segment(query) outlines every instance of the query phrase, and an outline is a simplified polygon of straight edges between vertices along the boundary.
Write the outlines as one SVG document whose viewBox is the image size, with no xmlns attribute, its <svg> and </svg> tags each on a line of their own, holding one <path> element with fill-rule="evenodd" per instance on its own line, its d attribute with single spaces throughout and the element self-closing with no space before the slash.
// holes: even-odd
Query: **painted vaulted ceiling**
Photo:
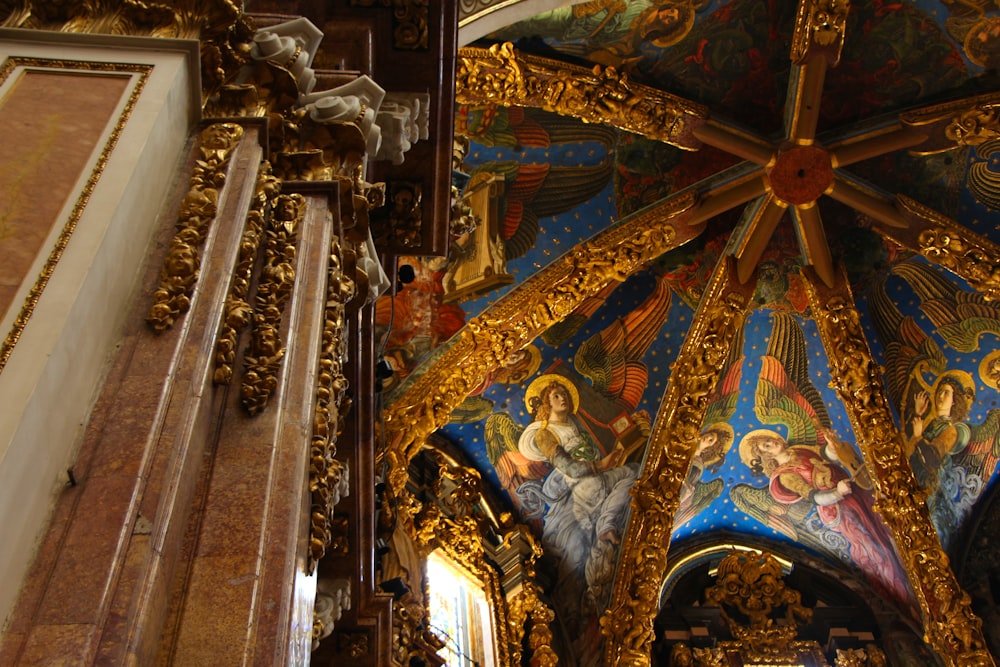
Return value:
<svg viewBox="0 0 1000 667">
<path fill-rule="evenodd" d="M 533 527 L 546 552 L 552 602 L 566 636 L 567 664 L 590 664 L 600 657 L 599 617 L 621 599 L 642 597 L 632 568 L 642 544 L 662 549 L 661 565 L 713 544 L 747 543 L 818 564 L 877 593 L 898 616 L 918 627 L 926 605 L 893 522 L 872 509 L 877 492 L 898 488 L 880 451 L 888 434 L 915 487 L 926 492 L 929 522 L 946 554 L 963 549 L 965 532 L 995 480 L 1000 449 L 1000 309 L 996 246 L 1000 239 L 1000 74 L 1000 12 L 993 0 L 823 2 L 824 15 L 798 16 L 796 3 L 707 0 L 593 0 L 558 8 L 497 29 L 460 53 L 456 118 L 456 205 L 448 258 L 403 257 L 415 278 L 378 303 L 377 319 L 395 375 L 386 384 L 386 403 L 400 412 L 440 391 L 433 427 L 471 459 L 508 510 Z M 884 385 L 889 432 L 867 410 Z M 462 352 L 485 339 L 496 343 L 488 355 Z M 651 510 L 665 512 L 666 532 L 659 536 Z M 876 366 L 866 366 L 865 340 Z"/>
</svg>

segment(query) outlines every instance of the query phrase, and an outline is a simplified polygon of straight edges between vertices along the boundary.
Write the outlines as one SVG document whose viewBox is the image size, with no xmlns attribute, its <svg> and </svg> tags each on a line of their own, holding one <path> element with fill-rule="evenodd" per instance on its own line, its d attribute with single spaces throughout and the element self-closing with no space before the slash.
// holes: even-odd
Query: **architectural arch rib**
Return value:
<svg viewBox="0 0 1000 667">
<path fill-rule="evenodd" d="M 873 358 L 863 331 L 845 271 L 841 268 L 833 285 L 828 287 L 808 266 L 803 270 L 807 294 L 830 365 L 831 384 L 845 405 L 869 475 L 874 483 L 876 508 L 889 529 L 921 610 L 926 638 L 948 667 L 986 666 L 995 664 L 986 647 L 980 620 L 973 612 L 969 596 L 960 588 L 931 520 L 924 491 L 918 486 L 905 454 L 903 439 L 892 417 L 880 368 Z"/>
<path fill-rule="evenodd" d="M 521 349 L 550 327 L 570 315 L 583 300 L 596 294 L 613 282 L 622 282 L 650 261 L 688 242 L 700 234 L 711 206 L 703 214 L 697 192 L 691 187 L 632 216 L 561 257 L 472 320 L 457 334 L 446 351 L 418 379 L 401 387 L 386 415 L 385 436 L 391 488 L 398 494 L 405 487 L 408 461 L 418 452 L 429 434 L 448 423 L 452 411 L 514 352 Z M 732 187 L 738 192 L 741 185 L 746 189 L 744 180 L 737 179 Z"/>
</svg>

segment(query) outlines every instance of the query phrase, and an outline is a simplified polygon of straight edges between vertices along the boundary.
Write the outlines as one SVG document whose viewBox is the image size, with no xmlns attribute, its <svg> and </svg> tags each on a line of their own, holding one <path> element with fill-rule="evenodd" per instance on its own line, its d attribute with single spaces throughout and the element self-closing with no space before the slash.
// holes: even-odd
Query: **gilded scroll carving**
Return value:
<svg viewBox="0 0 1000 667">
<path fill-rule="evenodd" d="M 769 554 L 743 551 L 732 551 L 718 565 L 716 583 L 705 591 L 705 605 L 719 607 L 733 637 L 740 645 L 742 651 L 752 662 L 773 662 L 777 659 L 788 656 L 793 649 L 792 644 L 797 635 L 799 622 L 808 623 L 812 617 L 812 610 L 803 606 L 800 593 L 784 584 L 780 563 Z M 777 618 L 776 613 L 784 609 L 783 618 Z M 736 610 L 738 615 L 731 614 L 728 610 Z"/>
<path fill-rule="evenodd" d="M 153 303 L 146 321 L 157 331 L 161 332 L 171 327 L 190 306 L 190 297 L 197 281 L 201 260 L 200 251 L 209 229 L 216 216 L 219 191 L 224 184 L 231 155 L 243 134 L 242 127 L 228 122 L 208 126 L 201 132 L 199 151 L 201 159 L 197 161 L 190 180 L 191 186 L 181 205 L 176 232 L 164 263 L 159 286 L 153 295 Z"/>
<path fill-rule="evenodd" d="M 390 487 L 394 494 L 400 493 L 406 484 L 408 462 L 422 447 L 428 436 L 446 423 L 452 410 L 464 400 L 471 388 L 480 384 L 489 370 L 497 368 L 514 352 L 522 348 L 547 328 L 569 315 L 583 299 L 593 295 L 613 281 L 622 281 L 645 263 L 692 238 L 698 231 L 683 224 L 679 217 L 695 205 L 694 194 L 677 198 L 669 211 L 660 210 L 658 218 L 639 216 L 579 247 L 511 294 L 484 315 L 470 321 L 449 350 L 395 402 L 386 417 Z"/>
<path fill-rule="evenodd" d="M 280 329 L 284 308 L 292 292 L 296 275 L 295 269 L 297 234 L 305 212 L 305 200 L 301 194 L 278 195 L 275 207 L 267 222 L 264 264 L 256 291 L 250 343 L 244 357 L 244 373 L 241 390 L 241 401 L 244 408 L 250 415 L 256 415 L 265 408 L 271 396 L 277 388 L 278 374 L 285 350 Z"/>
<path fill-rule="evenodd" d="M 725 360 L 746 316 L 752 288 L 740 284 L 731 260 L 720 264 L 705 293 L 693 326 L 673 368 L 670 384 L 652 433 L 645 466 L 633 489 L 632 514 L 620 559 L 623 575 L 617 579 L 610 606 L 600 621 L 605 639 L 605 663 L 615 665 L 649 665 L 653 633 L 653 620 L 658 609 L 658 595 L 667 565 L 666 553 L 674 515 L 680 503 L 680 490 L 697 443 L 709 397 L 718 381 Z"/>
<path fill-rule="evenodd" d="M 1000 93 L 991 93 L 931 106 L 900 114 L 900 121 L 904 125 L 927 135 L 929 139 L 915 150 L 920 154 L 930 154 L 960 147 L 973 147 L 1000 136 Z"/>
<path fill-rule="evenodd" d="M 631 82 L 626 74 L 609 67 L 596 66 L 591 70 L 561 62 L 517 53 L 509 42 L 486 49 L 469 47 L 460 49 L 456 75 L 456 102 L 472 104 L 491 103 L 505 105 L 530 106 L 596 123 L 601 123 L 671 144 L 683 149 L 696 150 L 702 145 L 693 135 L 693 130 L 708 117 L 708 109 L 652 88 Z"/>
<path fill-rule="evenodd" d="M 271 173 L 269 163 L 263 162 L 258 171 L 255 196 L 247 216 L 229 294 L 226 301 L 225 314 L 216 345 L 215 368 L 213 378 L 214 384 L 229 384 L 232 378 L 239 335 L 250 323 L 252 312 L 248 299 L 254 264 L 257 258 L 260 241 L 264 233 L 264 220 L 280 191 L 280 183 Z"/>
<path fill-rule="evenodd" d="M 872 358 L 846 278 L 842 273 L 832 290 L 807 272 L 806 289 L 823 343 L 830 360 L 831 384 L 845 404 L 870 476 L 875 486 L 876 508 L 889 528 L 923 614 L 925 637 L 948 666 L 993 665 L 981 632 L 981 622 L 972 611 L 969 596 L 960 589 L 931 522 L 926 504 L 926 495 L 918 486 L 904 454 L 902 438 L 895 426 L 888 405 L 881 370 Z"/>
<path fill-rule="evenodd" d="M 333 538 L 331 527 L 334 509 L 341 497 L 347 493 L 347 467 L 336 459 L 336 442 L 351 401 L 347 394 L 348 382 L 343 370 L 347 352 L 345 304 L 355 296 L 355 283 L 343 270 L 344 259 L 339 239 L 334 238 L 331 243 L 327 279 L 325 316 L 318 371 L 310 456 L 310 489 L 312 496 L 310 548 L 310 571 L 331 545 Z"/>
<path fill-rule="evenodd" d="M 922 228 L 917 237 L 917 250 L 931 261 L 959 275 L 990 299 L 1000 299 L 1000 247 L 964 228 L 953 221 L 903 195 L 897 195 L 897 201 L 907 217 Z"/>
</svg>

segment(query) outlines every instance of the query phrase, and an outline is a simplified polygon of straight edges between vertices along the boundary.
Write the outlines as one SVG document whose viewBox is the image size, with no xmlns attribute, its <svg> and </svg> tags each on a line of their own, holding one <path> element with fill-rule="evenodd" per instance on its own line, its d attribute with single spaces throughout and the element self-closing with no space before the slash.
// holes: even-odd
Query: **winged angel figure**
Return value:
<svg viewBox="0 0 1000 667">
<path fill-rule="evenodd" d="M 723 462 L 726 454 L 734 440 L 734 431 L 729 422 L 736 410 L 742 376 L 744 333 L 741 329 L 730 351 L 714 393 L 710 397 L 704 420 L 704 426 L 680 493 L 680 503 L 674 518 L 674 526 L 678 528 L 697 515 L 722 494 L 725 484 L 722 478 L 703 481 L 704 472 L 716 472 Z"/>
<path fill-rule="evenodd" d="M 638 472 L 636 463 L 623 463 L 630 453 L 619 442 L 607 452 L 592 436 L 581 414 L 580 391 L 566 375 L 548 372 L 531 381 L 524 398 L 533 421 L 524 427 L 505 411 L 494 412 L 486 421 L 484 431 L 487 453 L 501 483 L 519 507 L 525 520 L 541 523 L 542 540 L 547 551 L 559 557 L 560 575 L 573 573 L 586 579 L 591 603 L 602 598 L 613 568 L 613 556 L 620 538 L 631 486 Z M 637 409 L 649 378 L 641 360 L 665 323 L 671 304 L 669 286 L 658 275 L 654 291 L 627 316 L 617 319 L 582 344 L 574 360 L 575 369 L 590 380 L 602 403 L 613 408 L 610 413 L 625 413 L 648 436 L 649 418 Z M 599 406 L 587 404 L 588 414 Z"/>
<path fill-rule="evenodd" d="M 908 457 L 917 481 L 930 492 L 928 504 L 939 533 L 945 543 L 982 493 L 1000 458 L 1000 410 L 990 410 L 982 423 L 970 423 L 967 418 L 975 402 L 975 382 L 968 372 L 948 367 L 945 356 L 935 339 L 927 334 L 912 316 L 903 316 L 887 293 L 884 280 L 873 287 L 870 303 L 873 322 L 886 348 L 885 364 L 887 392 L 899 415 Z M 983 332 L 1000 336 L 1000 309 L 977 293 L 962 291 L 930 266 L 915 261 L 896 265 L 892 271 L 908 282 L 921 301 L 920 308 L 948 345 L 959 352 L 977 352 Z M 987 385 L 997 386 L 997 377 L 989 370 L 998 353 L 985 356 L 979 373 Z"/>
<path fill-rule="evenodd" d="M 741 484 L 731 488 L 730 497 L 736 506 L 759 521 L 802 543 L 824 552 L 833 552 L 844 561 L 856 564 L 882 588 L 894 592 L 896 598 L 905 596 L 906 587 L 892 555 L 894 551 L 885 529 L 876 519 L 872 510 L 871 482 L 855 449 L 835 436 L 822 397 L 809 379 L 808 359 L 804 333 L 789 313 L 774 312 L 772 331 L 766 355 L 761 358 L 761 370 L 755 394 L 755 413 L 761 424 L 787 427 L 787 440 L 773 430 L 764 428 L 751 431 L 742 438 L 738 449 L 741 459 L 756 476 L 766 477 L 769 483 L 763 487 Z"/>
</svg>

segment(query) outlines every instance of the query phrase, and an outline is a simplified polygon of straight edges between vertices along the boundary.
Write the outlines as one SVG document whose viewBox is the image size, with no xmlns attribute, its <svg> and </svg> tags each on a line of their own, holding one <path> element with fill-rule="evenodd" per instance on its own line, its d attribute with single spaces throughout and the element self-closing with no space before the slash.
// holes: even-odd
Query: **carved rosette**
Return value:
<svg viewBox="0 0 1000 667">
<path fill-rule="evenodd" d="M 553 60 L 517 53 L 509 42 L 492 46 L 488 49 L 469 47 L 460 48 L 456 74 L 456 102 L 471 104 L 494 103 L 499 105 L 536 107 L 593 123 L 601 123 L 667 143 L 686 150 L 697 150 L 702 145 L 693 135 L 694 129 L 704 123 L 708 116 L 707 108 L 643 85 L 631 82 L 625 73 L 620 73 L 612 67 L 596 66 L 590 69 Z"/>
<path fill-rule="evenodd" d="M 305 198 L 298 194 L 278 196 L 276 203 L 267 220 L 264 265 L 258 282 L 252 319 L 253 324 L 250 343 L 244 357 L 244 372 L 241 390 L 241 399 L 244 409 L 252 416 L 262 411 L 277 388 L 278 374 L 285 350 L 280 329 L 283 312 L 294 286 L 297 236 L 305 211 Z"/>
<path fill-rule="evenodd" d="M 358 7 L 371 7 L 379 5 L 392 8 L 393 18 L 393 47 L 402 50 L 428 50 L 428 18 L 429 4 L 428 0 L 351 0 L 351 6 Z"/>
<path fill-rule="evenodd" d="M 622 574 L 616 582 L 611 603 L 600 622 L 605 639 L 605 663 L 611 665 L 649 665 L 651 645 L 654 638 L 653 621 L 658 609 L 658 595 L 667 567 L 667 553 L 673 519 L 680 502 L 680 489 L 695 451 L 709 396 L 715 387 L 729 352 L 746 317 L 753 290 L 753 280 L 741 285 L 732 260 L 728 259 L 720 263 L 704 295 L 693 325 L 673 367 L 670 384 L 651 435 L 646 464 L 632 491 L 632 513 L 620 560 Z"/>
<path fill-rule="evenodd" d="M 215 384 L 229 384 L 232 378 L 238 339 L 243 330 L 249 325 L 252 313 L 248 298 L 253 271 L 264 230 L 264 218 L 280 192 L 280 182 L 271 174 L 269 162 L 264 161 L 258 170 L 255 195 L 247 216 L 229 294 L 226 301 L 225 314 L 216 344 L 215 367 L 213 378 Z"/>
<path fill-rule="evenodd" d="M 182 203 L 178 216 L 177 228 L 162 269 L 160 283 L 153 295 L 154 303 L 146 320 L 154 330 L 161 332 L 173 326 L 175 322 L 190 306 L 190 297 L 194 290 L 200 269 L 201 249 L 210 227 L 216 216 L 219 191 L 224 185 L 230 158 L 243 133 L 243 127 L 230 123 L 208 125 L 200 134 L 199 158 L 191 175 L 190 188 Z"/>
<path fill-rule="evenodd" d="M 792 63 L 801 64 L 815 56 L 825 56 L 831 68 L 838 63 L 843 45 L 845 33 L 846 20 L 850 7 L 849 0 L 799 0 L 791 52 Z"/>
<path fill-rule="evenodd" d="M 963 667 L 995 664 L 985 647 L 980 620 L 972 611 L 969 596 L 960 589 L 930 518 L 926 503 L 926 494 L 918 485 L 906 460 L 901 436 L 895 425 L 888 405 L 880 368 L 872 358 L 845 274 L 841 272 L 834 287 L 829 289 L 806 268 L 804 272 L 806 289 L 822 340 L 830 361 L 831 383 L 845 405 L 874 487 L 877 510 L 889 528 L 924 617 L 925 637 L 948 666 Z"/>
<path fill-rule="evenodd" d="M 586 298 L 594 295 L 613 281 L 622 281 L 649 261 L 693 238 L 700 229 L 685 225 L 679 217 L 695 205 L 694 194 L 676 198 L 671 210 L 659 209 L 659 217 L 638 216 L 625 224 L 604 233 L 562 258 L 511 293 L 485 314 L 470 321 L 451 346 L 430 369 L 397 398 L 386 415 L 386 434 L 390 489 L 398 496 L 406 485 L 408 462 L 419 452 L 429 435 L 447 423 L 451 413 L 468 395 L 469 391 L 483 382 L 488 373 L 498 368 L 514 352 L 522 348 L 552 325 L 563 320 Z"/>
</svg>

